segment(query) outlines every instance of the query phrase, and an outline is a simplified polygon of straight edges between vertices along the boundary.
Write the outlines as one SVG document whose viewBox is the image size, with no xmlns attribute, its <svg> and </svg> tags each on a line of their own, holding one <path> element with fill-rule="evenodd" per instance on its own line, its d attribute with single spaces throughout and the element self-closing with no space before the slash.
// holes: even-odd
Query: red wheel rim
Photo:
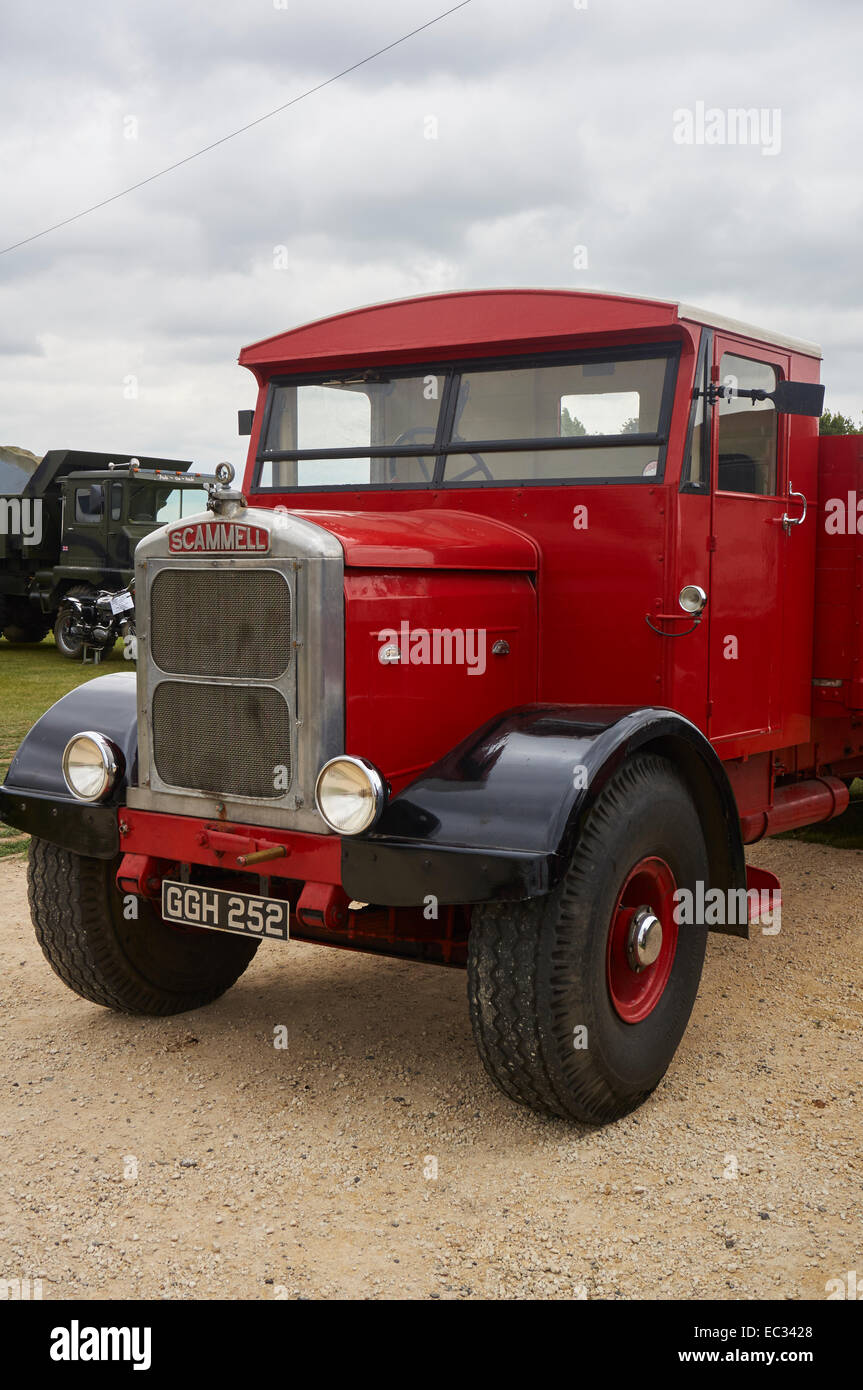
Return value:
<svg viewBox="0 0 863 1390">
<path fill-rule="evenodd" d="M 647 1017 L 658 1004 L 670 977 L 677 945 L 678 927 L 674 914 L 676 883 L 668 864 L 660 857 L 646 857 L 637 863 L 625 881 L 612 914 L 607 946 L 607 979 L 609 992 L 616 1014 L 627 1023 L 638 1023 Z M 660 921 L 662 932 L 662 941 L 656 961 L 639 969 L 632 963 L 630 949 L 634 918 L 643 907 L 649 909 Z"/>
</svg>

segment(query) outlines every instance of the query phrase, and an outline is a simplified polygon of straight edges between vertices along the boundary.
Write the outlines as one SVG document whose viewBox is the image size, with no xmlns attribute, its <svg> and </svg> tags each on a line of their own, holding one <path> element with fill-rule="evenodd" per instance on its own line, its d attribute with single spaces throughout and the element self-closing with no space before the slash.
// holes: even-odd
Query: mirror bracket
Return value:
<svg viewBox="0 0 863 1390">
<path fill-rule="evenodd" d="M 729 400 L 734 397 L 749 399 L 752 403 L 770 400 L 778 413 L 819 418 L 823 412 L 825 387 L 820 384 L 783 380 L 778 383 L 774 391 L 769 392 L 762 388 L 733 388 L 713 382 L 705 389 L 696 387 L 693 392 L 693 399 L 704 398 L 709 406 L 713 407 L 720 400 Z"/>
</svg>

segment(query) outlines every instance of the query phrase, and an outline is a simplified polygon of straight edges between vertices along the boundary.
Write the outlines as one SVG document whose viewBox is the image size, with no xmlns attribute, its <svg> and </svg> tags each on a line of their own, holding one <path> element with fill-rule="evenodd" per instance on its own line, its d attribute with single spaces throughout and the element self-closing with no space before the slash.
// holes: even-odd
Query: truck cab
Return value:
<svg viewBox="0 0 863 1390">
<path fill-rule="evenodd" d="M 807 502 L 816 505 L 818 419 L 778 413 L 772 401 L 711 394 L 715 386 L 773 390 L 780 381 L 818 382 L 819 347 L 680 306 L 572 292 L 487 292 L 407 301 L 328 321 L 329 332 L 379 335 L 361 373 L 346 363 L 337 373 L 321 342 L 321 324 L 246 349 L 239 359 L 259 377 L 258 409 L 245 480 L 249 500 L 301 512 L 332 510 L 350 515 L 333 523 L 366 534 L 418 525 L 428 540 L 445 527 L 482 523 L 515 531 L 533 547 L 532 580 L 538 624 L 536 651 L 522 648 L 515 662 L 539 701 L 671 706 L 702 729 L 725 760 L 808 740 L 811 703 L 814 528 L 799 525 Z M 682 590 L 704 592 L 704 608 L 694 614 L 679 601 Z M 427 559 L 425 570 L 458 568 L 451 550 Z M 412 730 L 417 758 L 428 753 L 425 730 Z M 394 557 L 382 543 L 376 566 L 385 569 Z M 391 568 L 424 568 L 418 558 Z"/>
<path fill-rule="evenodd" d="M 600 1124 L 641 1104 L 668 1068 L 695 1000 L 708 929 L 747 936 L 754 892 L 776 882 L 745 865 L 744 843 L 843 810 L 863 749 L 850 704 L 854 673 L 825 718 L 814 698 L 816 592 L 849 557 L 818 547 L 820 356 L 817 346 L 669 302 L 585 292 L 509 290 L 428 296 L 341 314 L 252 345 L 239 355 L 259 387 L 242 484 L 225 465 L 200 515 L 176 518 L 137 543 L 138 676 L 90 682 L 87 710 L 75 692 L 46 715 L 11 767 L 0 805 L 7 820 L 33 830 L 36 883 L 57 867 L 99 893 L 92 938 L 122 936 L 131 966 L 68 980 L 85 998 L 146 1013 L 205 1003 L 235 980 L 262 938 L 305 940 L 467 968 L 469 1007 L 480 1056 L 493 1081 L 512 1098 L 559 1115 Z M 37 890 L 34 913 L 51 961 L 62 912 Z M 132 945 L 120 908 L 137 903 Z"/>
<path fill-rule="evenodd" d="M 135 551 L 140 540 L 163 525 L 201 511 L 206 504 L 206 488 L 199 476 L 163 469 L 138 469 L 118 469 L 76 472 L 61 479 L 61 558 L 45 581 L 53 586 L 54 594 L 70 581 L 97 578 L 105 588 L 123 588 L 133 576 Z"/>
<path fill-rule="evenodd" d="M 11 642 L 40 642 L 53 626 L 57 649 L 68 658 L 81 657 L 81 643 L 73 637 L 69 597 L 92 597 L 100 590 L 118 591 L 128 586 L 134 574 L 134 557 L 138 542 L 155 528 L 199 509 L 206 504 L 206 483 L 201 474 L 189 473 L 190 461 L 127 458 L 73 450 L 49 450 L 27 480 L 19 496 L 0 499 L 9 513 L 24 507 L 31 524 L 26 532 L 0 536 L 0 632 Z"/>
</svg>

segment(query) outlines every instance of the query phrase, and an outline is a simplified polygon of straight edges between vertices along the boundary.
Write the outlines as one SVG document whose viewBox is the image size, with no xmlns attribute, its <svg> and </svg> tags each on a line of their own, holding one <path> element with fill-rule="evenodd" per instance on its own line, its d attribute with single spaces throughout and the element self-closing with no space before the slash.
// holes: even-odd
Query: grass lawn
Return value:
<svg viewBox="0 0 863 1390">
<path fill-rule="evenodd" d="M 43 713 L 65 693 L 96 676 L 130 668 L 122 658 L 122 642 L 97 666 L 72 661 L 60 655 L 51 636 L 39 644 L 15 646 L 0 638 L 0 783 L 4 779 L 10 762 L 26 733 Z M 0 859 L 25 853 L 29 837 L 0 823 Z"/>
</svg>

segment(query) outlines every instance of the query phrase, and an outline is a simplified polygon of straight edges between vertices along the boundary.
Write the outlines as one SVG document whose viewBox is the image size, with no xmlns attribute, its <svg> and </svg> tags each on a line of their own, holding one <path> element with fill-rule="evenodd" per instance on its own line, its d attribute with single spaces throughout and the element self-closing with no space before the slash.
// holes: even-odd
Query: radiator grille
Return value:
<svg viewBox="0 0 863 1390">
<path fill-rule="evenodd" d="M 156 687 L 152 707 L 153 751 L 158 776 L 169 786 L 198 789 L 221 795 L 277 800 L 291 784 L 291 720 L 289 708 L 282 694 L 273 688 L 198 684 L 164 681 Z M 287 771 L 277 779 L 277 768 Z"/>
<path fill-rule="evenodd" d="M 161 670 L 171 674 L 258 679 L 275 679 L 288 669 L 291 652 L 291 591 L 284 576 L 270 569 L 240 570 L 167 569 L 158 574 L 153 584 L 151 599 L 151 658 Z"/>
</svg>

